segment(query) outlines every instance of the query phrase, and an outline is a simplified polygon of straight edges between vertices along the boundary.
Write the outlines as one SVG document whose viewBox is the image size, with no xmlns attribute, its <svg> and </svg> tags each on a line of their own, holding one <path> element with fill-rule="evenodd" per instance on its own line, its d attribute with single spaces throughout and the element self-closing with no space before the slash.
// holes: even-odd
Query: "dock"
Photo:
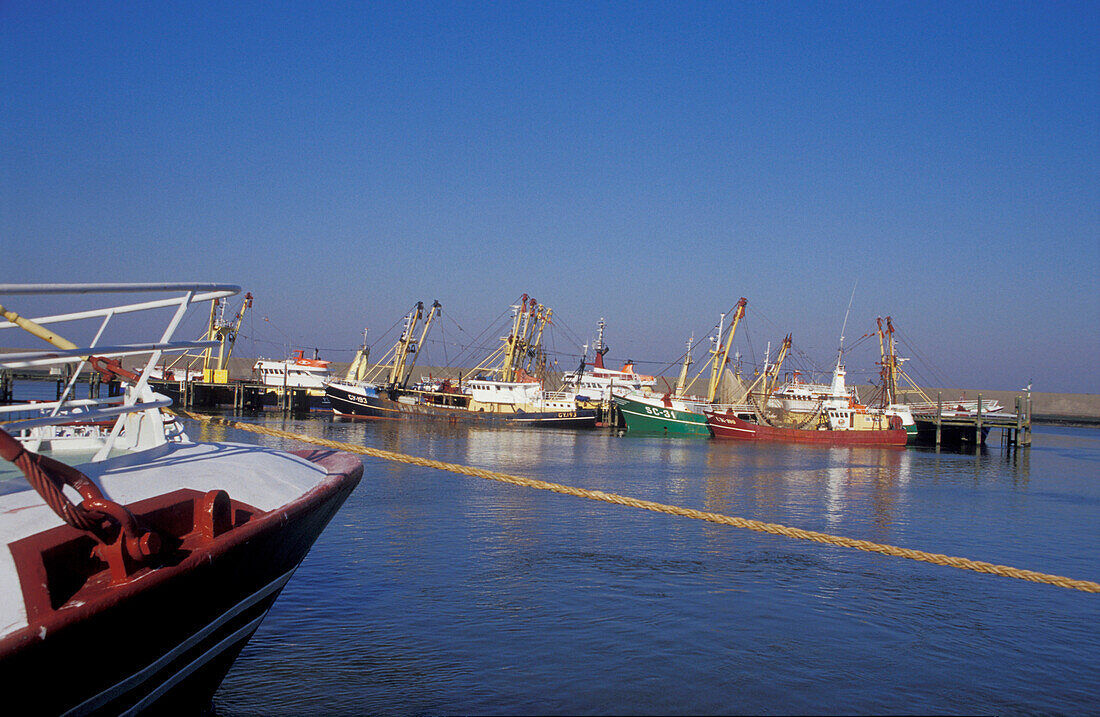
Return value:
<svg viewBox="0 0 1100 717">
<path fill-rule="evenodd" d="M 938 393 L 935 409 L 913 410 L 913 418 L 917 425 L 919 441 L 936 445 L 968 443 L 975 445 L 985 445 L 990 430 L 1001 429 L 1001 444 L 1011 446 L 1030 446 L 1032 439 L 1032 406 L 1030 397 L 1015 397 L 1015 413 L 984 411 L 983 395 L 978 395 L 977 410 L 973 412 L 962 412 L 949 408 L 944 410 L 942 393 Z"/>
<path fill-rule="evenodd" d="M 308 389 L 275 387 L 248 380 L 228 380 L 224 382 L 190 381 L 170 381 L 151 379 L 149 384 L 154 390 L 171 398 L 176 406 L 187 409 L 205 409 L 229 407 L 238 412 L 253 412 L 272 408 L 290 413 L 307 412 L 311 410 L 311 396 Z M 13 386 L 15 381 L 53 382 L 56 386 L 56 399 L 60 397 L 72 376 L 66 373 L 59 374 L 42 371 L 9 371 L 0 371 L 0 405 L 13 403 Z M 79 380 L 78 385 L 86 384 L 88 397 L 114 396 L 122 394 L 122 385 L 119 381 L 101 382 L 99 374 L 93 371 Z"/>
<path fill-rule="evenodd" d="M 311 410 L 311 395 L 307 389 L 275 387 L 252 381 L 234 380 L 226 382 L 149 380 L 150 386 L 155 390 L 173 399 L 174 404 L 186 409 L 230 407 L 239 412 L 252 412 L 261 411 L 268 407 L 290 413 L 307 412 Z"/>
</svg>

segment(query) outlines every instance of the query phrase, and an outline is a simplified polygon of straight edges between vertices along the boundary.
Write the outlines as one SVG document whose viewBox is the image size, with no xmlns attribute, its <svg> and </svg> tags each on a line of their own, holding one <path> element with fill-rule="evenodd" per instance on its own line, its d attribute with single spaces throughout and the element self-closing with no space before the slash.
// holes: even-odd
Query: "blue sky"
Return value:
<svg viewBox="0 0 1100 717">
<path fill-rule="evenodd" d="M 791 331 L 801 362 L 824 368 L 831 362 L 854 286 L 848 343 L 889 314 L 932 383 L 979 388 L 1100 393 L 1100 3 L 739 3 L 294 3 L 290 2 L 64 3 L 0 2 L 0 282 L 178 280 L 236 282 L 256 296 L 256 310 L 244 326 L 257 352 L 278 354 L 288 346 L 321 347 L 323 356 L 347 361 L 367 326 L 373 343 L 417 300 L 440 300 L 448 317 L 474 337 L 524 292 L 552 307 L 563 331 L 554 341 L 564 358 L 606 318 L 612 363 L 631 356 L 652 371 L 675 360 L 692 331 L 699 338 L 743 295 L 750 301 L 739 347 L 750 358 Z M 877 345 L 848 357 L 853 373 L 873 371 Z"/>
</svg>

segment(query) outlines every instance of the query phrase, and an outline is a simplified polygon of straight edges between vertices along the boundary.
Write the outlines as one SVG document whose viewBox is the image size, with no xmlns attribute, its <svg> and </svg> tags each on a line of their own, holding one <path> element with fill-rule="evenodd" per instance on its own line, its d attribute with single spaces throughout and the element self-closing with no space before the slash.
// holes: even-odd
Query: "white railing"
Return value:
<svg viewBox="0 0 1100 717">
<path fill-rule="evenodd" d="M 53 349 L 0 354 L 0 369 L 34 368 L 73 365 L 72 375 L 57 402 L 18 404 L 0 409 L 0 415 L 37 411 L 38 416 L 4 423 L 5 430 L 23 432 L 33 449 L 37 449 L 33 429 L 70 423 L 75 420 L 85 423 L 114 419 L 113 427 L 93 460 L 103 460 L 115 446 L 126 427 L 124 445 L 131 448 L 145 448 L 165 442 L 165 423 L 160 409 L 171 405 L 171 400 L 147 387 L 150 372 L 164 354 L 217 347 L 217 341 L 172 341 L 173 337 L 188 309 L 196 304 L 235 295 L 241 291 L 240 286 L 208 283 L 113 283 L 109 284 L 0 284 L 0 304 L 4 304 L 0 330 L 22 328 L 54 344 Z M 136 381 L 127 384 L 124 396 L 105 399 L 73 399 L 73 390 L 90 357 L 116 358 L 148 355 Z M 25 318 L 15 313 L 6 304 L 8 297 L 56 295 L 101 295 L 134 293 L 161 294 L 159 298 L 133 303 L 120 303 L 67 313 Z M 100 345 L 100 341 L 112 319 L 118 315 L 162 309 L 174 308 L 158 341 L 132 344 Z M 44 326 L 73 323 L 102 318 L 93 338 L 79 346 Z"/>
</svg>

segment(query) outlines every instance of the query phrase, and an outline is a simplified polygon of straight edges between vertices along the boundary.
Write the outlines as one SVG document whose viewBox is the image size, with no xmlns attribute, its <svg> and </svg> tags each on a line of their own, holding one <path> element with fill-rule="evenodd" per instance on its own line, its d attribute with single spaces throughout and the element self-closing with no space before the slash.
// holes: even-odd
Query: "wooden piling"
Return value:
<svg viewBox="0 0 1100 717">
<path fill-rule="evenodd" d="M 942 435 L 942 392 L 937 392 L 937 399 L 936 425 L 935 436 L 935 444 L 937 447 L 941 445 Z"/>
<path fill-rule="evenodd" d="M 1025 435 L 1026 436 L 1025 445 L 1030 446 L 1032 441 L 1031 433 L 1032 419 L 1032 400 L 1030 394 L 1026 399 L 1026 412 Z"/>
<path fill-rule="evenodd" d="M 1015 399 L 1016 424 L 1014 436 L 1013 445 L 1020 445 L 1022 434 L 1021 435 L 1023 418 L 1022 415 L 1022 399 L 1018 395 Z"/>
<path fill-rule="evenodd" d="M 984 437 L 982 433 L 982 394 L 979 393 L 978 396 L 975 429 L 975 445 L 984 445 Z"/>
</svg>

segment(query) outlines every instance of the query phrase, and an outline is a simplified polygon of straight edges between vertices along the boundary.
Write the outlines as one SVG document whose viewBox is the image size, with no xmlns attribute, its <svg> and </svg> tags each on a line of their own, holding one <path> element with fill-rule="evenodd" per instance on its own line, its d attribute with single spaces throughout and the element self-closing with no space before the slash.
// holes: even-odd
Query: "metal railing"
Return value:
<svg viewBox="0 0 1100 717">
<path fill-rule="evenodd" d="M 0 408 L 0 416 L 24 416 L 4 423 L 4 430 L 15 432 L 35 450 L 41 438 L 36 438 L 34 429 L 77 422 L 84 425 L 113 420 L 113 425 L 93 460 L 103 460 L 117 444 L 126 426 L 128 448 L 143 448 L 165 442 L 165 424 L 160 409 L 171 405 L 171 400 L 148 387 L 150 372 L 163 355 L 217 347 L 218 341 L 172 341 L 173 337 L 189 308 L 196 304 L 232 296 L 241 291 L 237 285 L 205 283 L 86 283 L 79 284 L 0 284 L 0 301 L 6 302 L 9 297 L 39 297 L 49 295 L 95 296 L 142 293 L 160 295 L 156 298 L 133 303 L 105 302 L 111 305 L 60 314 L 25 317 L 0 304 L 0 330 L 21 328 L 53 345 L 50 349 L 0 354 L 0 369 L 29 369 L 71 365 L 75 366 L 57 401 L 19 404 Z M 135 378 L 117 377 L 126 384 L 125 395 L 103 399 L 74 399 L 73 392 L 76 382 L 92 357 L 114 359 L 130 356 L 149 356 Z M 105 345 L 99 343 L 112 319 L 120 315 L 164 309 L 173 309 L 159 340 L 145 343 Z M 44 327 L 88 321 L 101 318 L 93 338 L 80 345 Z"/>
</svg>

